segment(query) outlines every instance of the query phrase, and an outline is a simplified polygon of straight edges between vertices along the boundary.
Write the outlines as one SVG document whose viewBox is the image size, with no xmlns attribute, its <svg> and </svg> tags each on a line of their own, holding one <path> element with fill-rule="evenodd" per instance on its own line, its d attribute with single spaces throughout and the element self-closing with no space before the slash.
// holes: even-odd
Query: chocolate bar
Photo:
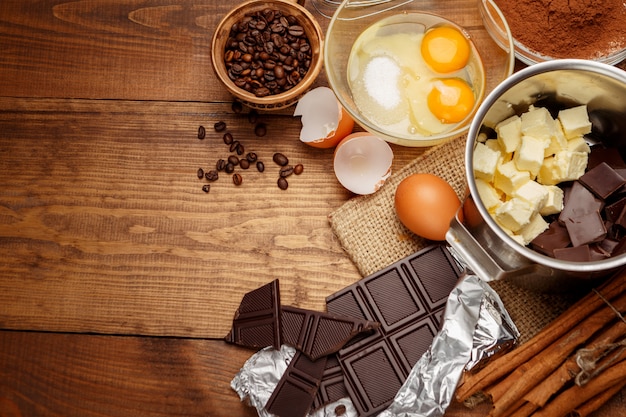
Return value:
<svg viewBox="0 0 626 417">
<path fill-rule="evenodd" d="M 338 358 L 345 380 L 345 387 L 360 416 L 371 416 L 383 410 L 390 404 L 415 364 L 428 349 L 440 326 L 447 298 L 462 273 L 461 268 L 443 245 L 430 246 L 379 271 L 332 295 L 327 298 L 327 311 L 334 314 L 381 322 L 380 328 L 370 335 L 356 338 L 339 351 Z M 322 379 L 322 387 L 328 380 Z"/>
<path fill-rule="evenodd" d="M 231 330 L 224 339 L 227 342 L 249 347 L 254 348 L 263 348 L 268 346 L 272 346 L 276 349 L 280 349 L 281 344 L 280 311 L 280 304 L 279 285 L 278 280 L 275 280 L 244 295 L 239 307 L 235 313 Z"/>
<path fill-rule="evenodd" d="M 343 372 L 339 363 L 339 360 L 336 354 L 328 355 L 326 365 L 317 395 L 316 396 L 313 405 L 313 409 L 317 409 L 328 404 L 335 402 L 343 398 L 350 397 L 346 387 Z"/>
<path fill-rule="evenodd" d="M 327 358 L 323 357 L 315 361 L 312 360 L 301 352 L 297 351 L 295 355 L 292 359 L 265 406 L 266 411 L 279 417 L 291 417 L 306 416 L 311 408 L 320 384 L 326 365 Z"/>
<path fill-rule="evenodd" d="M 281 309 L 281 328 L 282 342 L 296 348 L 313 360 L 336 352 L 359 333 L 372 331 L 380 327 L 379 323 L 348 317 L 343 317 L 284 305 Z"/>
</svg>

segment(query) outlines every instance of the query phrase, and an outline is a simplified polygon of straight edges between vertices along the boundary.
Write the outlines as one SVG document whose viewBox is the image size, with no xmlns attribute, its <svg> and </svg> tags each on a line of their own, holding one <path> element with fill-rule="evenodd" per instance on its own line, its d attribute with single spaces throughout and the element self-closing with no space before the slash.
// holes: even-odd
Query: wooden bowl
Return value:
<svg viewBox="0 0 626 417">
<path fill-rule="evenodd" d="M 323 64 L 323 33 L 319 25 L 311 13 L 294 1 L 282 0 L 249 0 L 232 9 L 219 23 L 213 36 L 211 57 L 215 73 L 226 88 L 234 97 L 249 107 L 261 110 L 278 110 L 293 104 L 310 89 L 320 72 Z M 229 75 L 225 60 L 225 55 L 227 44 L 232 26 L 247 15 L 267 9 L 278 10 L 285 16 L 292 15 L 297 19 L 298 25 L 302 27 L 310 45 L 311 57 L 310 65 L 305 75 L 290 89 L 280 93 L 259 97 L 253 93 L 236 85 Z"/>
</svg>

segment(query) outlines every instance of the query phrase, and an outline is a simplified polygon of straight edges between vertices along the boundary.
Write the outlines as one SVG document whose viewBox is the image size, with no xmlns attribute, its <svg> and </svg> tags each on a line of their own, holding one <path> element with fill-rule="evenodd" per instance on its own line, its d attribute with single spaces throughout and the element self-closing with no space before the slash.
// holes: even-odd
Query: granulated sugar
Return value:
<svg viewBox="0 0 626 417">
<path fill-rule="evenodd" d="M 401 96 L 397 84 L 398 78 L 402 71 L 394 60 L 386 56 L 379 56 L 374 58 L 367 64 L 364 75 L 365 88 L 370 96 L 381 106 L 389 110 L 397 107 L 401 100 Z"/>
</svg>

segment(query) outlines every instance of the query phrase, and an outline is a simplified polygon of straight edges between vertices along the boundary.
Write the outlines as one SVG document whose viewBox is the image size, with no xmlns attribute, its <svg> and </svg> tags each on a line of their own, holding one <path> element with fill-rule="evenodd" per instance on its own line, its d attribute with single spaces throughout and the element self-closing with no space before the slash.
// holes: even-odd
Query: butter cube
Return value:
<svg viewBox="0 0 626 417">
<path fill-rule="evenodd" d="M 526 201 L 530 204 L 533 213 L 538 213 L 544 207 L 547 202 L 549 194 L 548 189 L 544 186 L 532 180 L 526 182 L 513 192 L 513 196 L 520 198 Z"/>
<path fill-rule="evenodd" d="M 528 224 L 533 213 L 530 203 L 520 198 L 512 198 L 500 206 L 494 213 L 497 222 L 513 232 L 517 232 L 523 227 Z"/>
<path fill-rule="evenodd" d="M 548 146 L 544 151 L 544 157 L 547 157 L 553 155 L 559 151 L 568 149 L 569 144 L 567 139 L 558 121 L 554 121 L 554 135 L 552 137 Z"/>
<path fill-rule="evenodd" d="M 522 237 L 523 246 L 527 245 L 534 239 L 543 232 L 548 229 L 549 225 L 545 220 L 540 214 L 535 214 L 529 219 L 531 220 L 516 233 Z"/>
<path fill-rule="evenodd" d="M 489 148 L 499 153 L 502 153 L 502 150 L 499 143 L 497 139 L 489 139 L 483 142 Z"/>
<path fill-rule="evenodd" d="M 539 212 L 542 216 L 546 216 L 559 213 L 563 210 L 564 202 L 563 204 L 564 195 L 563 190 L 559 187 L 555 185 L 546 185 L 544 186 L 548 193 L 548 197 L 546 202 L 543 207 Z"/>
<path fill-rule="evenodd" d="M 508 161 L 510 162 L 503 163 L 497 166 L 494 178 L 494 186 L 509 196 L 513 194 L 515 190 L 528 181 L 530 181 L 530 176 L 528 172 L 518 170 L 514 161 Z"/>
<path fill-rule="evenodd" d="M 519 116 L 515 115 L 497 124 L 495 129 L 497 134 L 497 139 L 501 147 L 505 153 L 513 153 L 518 147 L 522 137 L 521 130 L 521 119 Z"/>
<path fill-rule="evenodd" d="M 544 107 L 532 107 L 529 111 L 522 114 L 521 119 L 521 131 L 522 135 L 525 135 L 548 141 L 555 135 L 555 125 L 554 120 L 548 110 Z"/>
<path fill-rule="evenodd" d="M 478 142 L 475 146 L 473 157 L 473 168 L 475 177 L 483 179 L 489 183 L 493 180 L 500 156 L 499 152 L 493 150 L 486 145 Z"/>
<path fill-rule="evenodd" d="M 521 171 L 528 171 L 533 179 L 536 176 L 540 169 L 544 159 L 544 151 L 548 144 L 549 143 L 531 136 L 523 136 L 519 146 L 513 158 L 517 168 Z"/>
<path fill-rule="evenodd" d="M 574 152 L 567 150 L 556 153 L 553 157 L 546 158 L 538 174 L 537 179 L 538 182 L 545 185 L 555 185 L 561 182 L 575 180 L 584 174 L 588 159 L 587 153 L 583 152 Z"/>
<path fill-rule="evenodd" d="M 569 140 L 566 149 L 575 152 L 583 152 L 588 154 L 592 151 L 591 150 L 588 144 L 582 136 L 578 136 Z"/>
<path fill-rule="evenodd" d="M 475 183 L 479 196 L 482 202 L 489 212 L 493 211 L 502 204 L 502 201 L 499 194 L 495 188 L 489 183 L 481 179 L 475 178 Z"/>
<path fill-rule="evenodd" d="M 591 132 L 592 125 L 589 119 L 586 105 L 581 105 L 567 109 L 561 110 L 558 115 L 558 119 L 562 127 L 566 137 L 570 139 L 587 134 Z"/>
</svg>

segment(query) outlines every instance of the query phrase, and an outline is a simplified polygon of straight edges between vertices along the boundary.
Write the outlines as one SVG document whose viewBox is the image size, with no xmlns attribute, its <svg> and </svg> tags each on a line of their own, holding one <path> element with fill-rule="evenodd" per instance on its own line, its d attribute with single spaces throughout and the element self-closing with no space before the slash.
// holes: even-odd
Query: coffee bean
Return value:
<svg viewBox="0 0 626 417">
<path fill-rule="evenodd" d="M 250 163 L 247 159 L 243 158 L 239 161 L 239 163 L 241 168 L 244 169 L 248 169 L 250 165 Z"/>
<path fill-rule="evenodd" d="M 227 163 L 224 170 L 225 170 L 225 172 L 229 174 L 234 172 L 236 166 L 231 163 Z"/>
<path fill-rule="evenodd" d="M 241 185 L 243 181 L 242 177 L 240 174 L 234 173 L 232 179 L 233 179 L 233 183 L 237 186 Z"/>
<path fill-rule="evenodd" d="M 282 190 L 286 190 L 288 187 L 288 183 L 287 179 L 283 177 L 279 177 L 279 178 L 277 181 L 277 183 L 278 187 Z"/>
<path fill-rule="evenodd" d="M 233 137 L 231 133 L 229 132 L 228 132 L 223 135 L 223 140 L 226 145 L 230 145 L 233 141 Z"/>
<path fill-rule="evenodd" d="M 255 132 L 256 136 L 261 137 L 265 136 L 267 132 L 267 128 L 265 124 L 263 123 L 257 123 L 255 127 Z"/>
<path fill-rule="evenodd" d="M 287 157 L 281 153 L 275 153 L 273 156 L 273 161 L 280 166 L 285 166 L 287 165 L 289 161 Z"/>
<path fill-rule="evenodd" d="M 202 140 L 203 139 L 204 139 L 206 135 L 206 131 L 204 126 L 200 125 L 198 129 L 198 139 Z"/>
<path fill-rule="evenodd" d="M 206 179 L 210 181 L 216 181 L 219 177 L 218 171 L 216 170 L 211 170 L 205 173 L 205 175 Z"/>
<path fill-rule="evenodd" d="M 261 161 L 257 161 L 256 164 L 257 170 L 260 172 L 264 172 L 265 168 L 265 166 L 263 162 Z"/>
<path fill-rule="evenodd" d="M 295 169 L 291 166 L 285 166 L 280 169 L 279 174 L 280 177 L 287 177 L 293 174 L 294 170 Z"/>
<path fill-rule="evenodd" d="M 226 128 L 226 123 L 223 121 L 219 121 L 214 124 L 214 127 L 215 131 L 220 132 L 225 130 Z"/>
<path fill-rule="evenodd" d="M 204 177 L 204 170 L 202 168 L 198 168 L 197 173 L 198 178 L 201 179 Z"/>
<path fill-rule="evenodd" d="M 210 185 L 208 184 L 204 184 L 202 188 L 202 190 L 206 193 L 208 193 L 210 190 Z"/>
<path fill-rule="evenodd" d="M 237 155 L 241 156 L 242 155 L 243 155 L 245 151 L 245 147 L 241 143 L 237 146 L 236 151 Z"/>
<path fill-rule="evenodd" d="M 248 114 L 248 122 L 252 124 L 256 123 L 258 119 L 258 113 L 256 110 L 252 109 Z"/>
<path fill-rule="evenodd" d="M 304 33 L 304 28 L 303 30 L 302 26 L 296 25 L 292 25 L 294 26 L 290 26 L 288 30 L 289 34 L 293 36 L 298 37 L 302 36 Z"/>
<path fill-rule="evenodd" d="M 226 161 L 223 159 L 219 159 L 216 164 L 216 168 L 218 171 L 222 171 L 225 169 L 226 165 Z"/>
<path fill-rule="evenodd" d="M 294 166 L 293 173 L 297 175 L 298 175 L 302 174 L 303 170 L 304 169 L 303 164 L 298 164 Z"/>
<path fill-rule="evenodd" d="M 231 143 L 229 148 L 230 152 L 235 152 L 240 143 L 240 142 L 235 140 Z"/>
<path fill-rule="evenodd" d="M 238 101 L 234 101 L 232 104 L 231 108 L 234 113 L 238 114 L 242 112 L 243 111 L 243 107 L 242 103 Z"/>
<path fill-rule="evenodd" d="M 239 159 L 238 157 L 234 155 L 230 155 L 228 158 L 228 163 L 233 164 L 231 165 L 237 166 L 239 163 Z"/>
<path fill-rule="evenodd" d="M 253 152 L 249 152 L 248 154 L 247 152 L 246 159 L 251 163 L 256 162 L 258 158 L 257 154 Z"/>
</svg>

